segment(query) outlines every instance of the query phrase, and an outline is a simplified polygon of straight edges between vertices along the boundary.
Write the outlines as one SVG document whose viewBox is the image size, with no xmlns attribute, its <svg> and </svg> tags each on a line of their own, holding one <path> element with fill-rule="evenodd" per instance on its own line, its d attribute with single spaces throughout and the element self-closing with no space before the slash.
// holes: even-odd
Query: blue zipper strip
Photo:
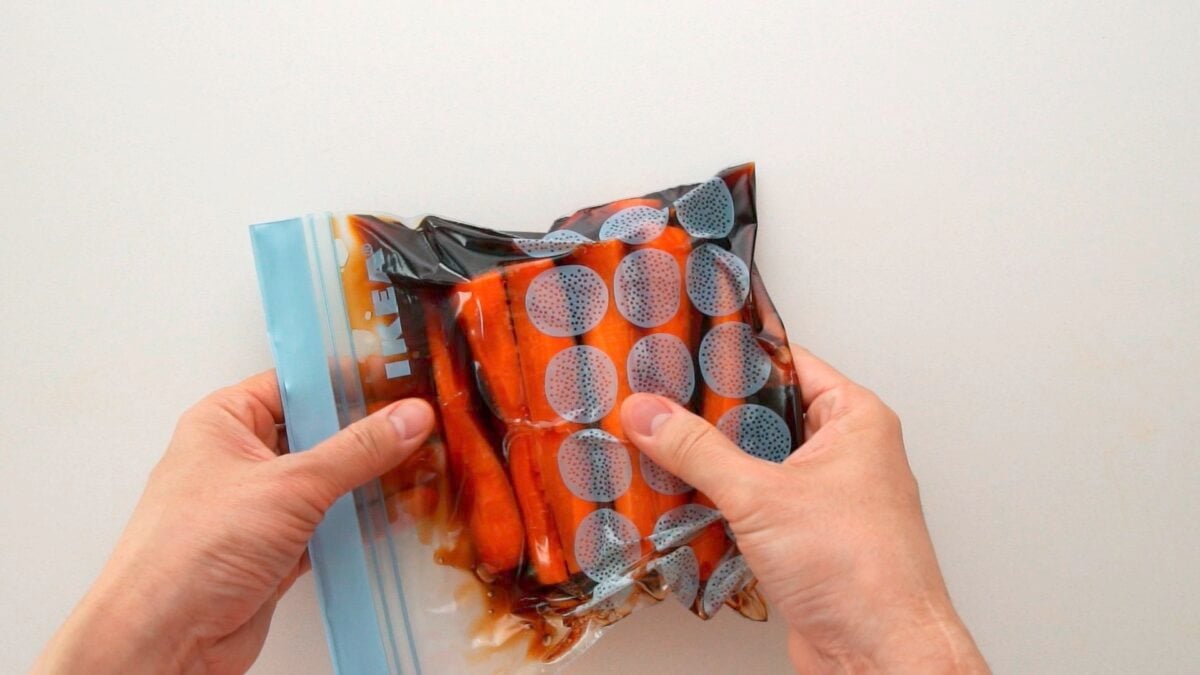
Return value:
<svg viewBox="0 0 1200 675">
<path fill-rule="evenodd" d="M 303 452 L 339 431 L 339 415 L 332 388 L 329 359 L 324 342 L 325 320 L 323 306 L 315 295 L 305 236 L 306 224 L 301 218 L 256 225 L 250 231 L 272 352 L 276 366 L 286 418 L 290 450 Z M 361 529 L 352 495 L 345 495 L 334 503 L 318 526 L 309 547 L 333 668 L 340 675 L 386 675 L 389 669 L 375 609 Z"/>
</svg>

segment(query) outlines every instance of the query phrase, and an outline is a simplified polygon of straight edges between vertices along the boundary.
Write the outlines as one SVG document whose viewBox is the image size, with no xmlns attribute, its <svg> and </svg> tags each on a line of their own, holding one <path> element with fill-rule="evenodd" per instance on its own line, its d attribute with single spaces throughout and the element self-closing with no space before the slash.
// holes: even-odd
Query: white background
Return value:
<svg viewBox="0 0 1200 675">
<path fill-rule="evenodd" d="M 758 262 L 795 339 L 876 390 L 901 413 L 933 536 L 958 607 L 996 671 L 1008 673 L 1184 672 L 1200 667 L 1200 447 L 1200 133 L 1200 10 L 1191 2 L 854 3 L 830 9 L 782 1 L 757 5 L 690 1 L 642 7 L 527 2 L 489 8 L 443 2 L 436 11 L 390 4 L 201 2 L 186 10 L 160 1 L 105 7 L 66 3 L 6 3 L 0 11 L 0 203 L 3 207 L 0 384 L 0 672 L 21 672 L 98 572 L 181 410 L 202 394 L 270 365 L 246 225 L 323 209 L 435 212 L 498 228 L 540 229 L 577 207 L 700 179 L 731 163 L 758 160 L 761 224 Z M 786 667 L 783 629 L 724 618 L 706 626 L 667 604 L 617 625 L 572 672 L 780 672 Z M 310 579 L 283 601 L 255 673 L 321 673 L 329 668 Z"/>
</svg>

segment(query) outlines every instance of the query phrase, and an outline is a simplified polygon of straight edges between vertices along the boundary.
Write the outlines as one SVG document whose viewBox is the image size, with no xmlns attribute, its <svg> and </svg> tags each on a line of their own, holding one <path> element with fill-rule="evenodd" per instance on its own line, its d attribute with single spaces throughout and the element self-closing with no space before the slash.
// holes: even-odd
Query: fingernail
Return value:
<svg viewBox="0 0 1200 675">
<path fill-rule="evenodd" d="M 626 405 L 629 409 L 627 413 L 627 420 L 631 431 L 643 436 L 652 436 L 670 417 L 675 411 L 660 398 L 654 395 L 640 394 L 632 396 L 627 400 Z"/>
<path fill-rule="evenodd" d="M 404 440 L 409 440 L 417 437 L 424 433 L 432 425 L 433 419 L 432 412 L 428 404 L 420 400 L 410 399 L 399 402 L 391 411 L 388 416 L 399 436 Z"/>
</svg>

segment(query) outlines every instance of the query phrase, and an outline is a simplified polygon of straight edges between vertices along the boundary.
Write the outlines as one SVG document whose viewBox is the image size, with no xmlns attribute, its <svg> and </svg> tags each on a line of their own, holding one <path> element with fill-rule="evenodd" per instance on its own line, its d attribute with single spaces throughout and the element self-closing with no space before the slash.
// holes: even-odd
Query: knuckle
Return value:
<svg viewBox="0 0 1200 675">
<path fill-rule="evenodd" d="M 351 450 L 365 463 L 372 465 L 377 464 L 383 448 L 382 434 L 370 423 L 359 423 L 346 427 L 347 441 Z"/>
<path fill-rule="evenodd" d="M 902 422 L 900 416 L 893 409 L 884 404 L 881 413 L 881 418 L 887 429 L 897 435 L 902 435 Z"/>
<path fill-rule="evenodd" d="M 222 409 L 222 405 L 220 401 L 221 392 L 215 392 L 194 403 L 181 414 L 178 423 L 179 426 L 192 426 L 210 419 Z"/>
<path fill-rule="evenodd" d="M 890 436 L 899 436 L 901 429 L 901 421 L 899 415 L 890 407 L 877 397 L 875 397 L 875 403 L 872 407 L 872 413 L 876 419 L 878 426 Z"/>
<path fill-rule="evenodd" d="M 216 390 L 191 406 L 180 418 L 181 422 L 194 423 L 217 418 L 226 419 L 228 415 L 239 421 L 253 421 L 255 417 L 255 400 L 249 392 L 237 386 L 232 386 Z"/>
<path fill-rule="evenodd" d="M 811 352 L 806 348 L 794 342 L 788 341 L 788 349 L 793 357 L 811 355 Z"/>
<path fill-rule="evenodd" d="M 900 419 L 898 414 L 889 406 L 873 391 L 859 385 L 854 385 L 850 395 L 854 403 L 855 407 L 871 415 L 881 425 L 891 431 L 900 431 Z"/>
<path fill-rule="evenodd" d="M 278 492 L 276 496 L 282 500 L 296 500 L 297 504 L 311 507 L 320 517 L 341 494 L 341 489 L 335 478 L 325 471 L 315 470 L 303 461 L 288 462 L 287 467 L 279 473 L 274 485 Z M 303 455 L 293 456 L 300 460 L 305 459 Z"/>
<path fill-rule="evenodd" d="M 252 401 L 252 396 L 242 388 L 234 386 L 220 389 L 213 396 L 215 402 L 222 407 L 239 416 L 250 414 L 253 412 Z"/>
<path fill-rule="evenodd" d="M 669 448 L 679 466 L 692 466 L 700 463 L 703 457 L 725 440 L 716 428 L 697 419 L 692 419 L 685 425 L 680 425 L 668 439 Z"/>
<path fill-rule="evenodd" d="M 203 418 L 203 410 L 200 404 L 194 404 L 182 413 L 177 420 L 174 432 L 177 435 L 184 431 L 193 427 Z"/>
<path fill-rule="evenodd" d="M 909 500 L 912 503 L 919 505 L 921 502 L 921 492 L 919 480 L 914 476 L 910 476 L 905 483 L 905 495 Z"/>
<path fill-rule="evenodd" d="M 855 408 L 871 410 L 881 404 L 881 400 L 871 389 L 855 383 L 846 383 L 843 388 L 847 399 Z"/>
</svg>

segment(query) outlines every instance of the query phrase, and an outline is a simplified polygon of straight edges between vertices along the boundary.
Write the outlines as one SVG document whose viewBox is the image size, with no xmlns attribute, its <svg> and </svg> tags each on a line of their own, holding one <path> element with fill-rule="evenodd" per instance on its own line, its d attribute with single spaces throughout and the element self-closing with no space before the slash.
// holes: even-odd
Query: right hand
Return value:
<svg viewBox="0 0 1200 675">
<path fill-rule="evenodd" d="M 988 672 L 988 667 L 952 606 L 922 514 L 917 485 L 906 459 L 898 416 L 873 394 L 802 349 L 791 347 L 806 412 L 804 445 L 779 465 L 746 454 L 703 419 L 662 397 L 636 393 L 622 407 L 623 425 L 631 440 L 654 461 L 709 496 L 727 519 L 741 551 L 768 599 L 789 624 L 791 657 L 799 672 Z"/>
</svg>

